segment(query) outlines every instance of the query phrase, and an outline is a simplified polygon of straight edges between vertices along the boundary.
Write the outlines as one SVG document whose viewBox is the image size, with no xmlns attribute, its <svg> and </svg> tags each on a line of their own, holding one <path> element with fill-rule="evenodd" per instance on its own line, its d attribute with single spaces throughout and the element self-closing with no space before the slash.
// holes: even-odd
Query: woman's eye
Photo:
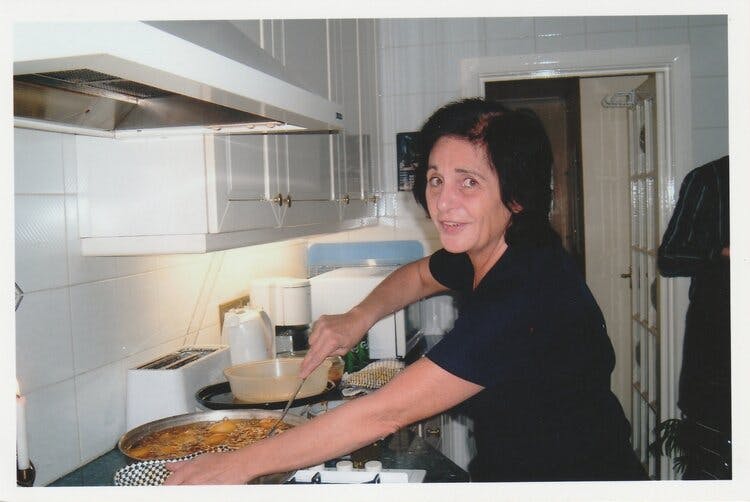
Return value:
<svg viewBox="0 0 750 502">
<path fill-rule="evenodd" d="M 439 186 L 442 182 L 440 178 L 436 176 L 435 176 L 428 178 L 428 185 L 434 187 Z"/>
<path fill-rule="evenodd" d="M 467 188 L 471 188 L 477 185 L 477 181 L 475 179 L 471 178 L 467 178 L 463 180 L 462 185 L 463 187 Z"/>
</svg>

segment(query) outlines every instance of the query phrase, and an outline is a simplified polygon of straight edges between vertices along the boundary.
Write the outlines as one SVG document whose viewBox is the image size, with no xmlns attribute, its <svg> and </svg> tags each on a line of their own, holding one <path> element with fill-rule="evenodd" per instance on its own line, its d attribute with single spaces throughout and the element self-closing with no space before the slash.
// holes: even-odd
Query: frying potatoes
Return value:
<svg viewBox="0 0 750 502">
<path fill-rule="evenodd" d="M 127 456 L 141 460 L 172 459 L 222 446 L 232 449 L 236 449 L 265 438 L 269 429 L 277 422 L 275 418 L 230 419 L 225 418 L 219 421 L 209 422 L 197 422 L 189 424 L 175 426 L 152 432 L 136 441 L 131 445 L 122 449 Z M 284 422 L 279 425 L 278 432 L 282 432 L 294 426 Z"/>
<path fill-rule="evenodd" d="M 237 428 L 235 421 L 227 418 L 215 423 L 208 427 L 208 431 L 216 433 L 229 433 Z"/>
</svg>

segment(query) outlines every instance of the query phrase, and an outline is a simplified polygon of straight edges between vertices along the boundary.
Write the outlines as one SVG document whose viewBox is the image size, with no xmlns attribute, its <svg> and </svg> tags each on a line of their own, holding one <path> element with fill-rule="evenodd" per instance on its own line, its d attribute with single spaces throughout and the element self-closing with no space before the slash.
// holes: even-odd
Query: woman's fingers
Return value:
<svg viewBox="0 0 750 502">
<path fill-rule="evenodd" d="M 242 466 L 240 462 L 233 462 L 231 453 L 206 453 L 194 459 L 186 461 L 166 463 L 165 467 L 171 472 L 164 482 L 165 485 L 200 484 L 243 484 L 248 480 L 241 470 Z"/>
</svg>

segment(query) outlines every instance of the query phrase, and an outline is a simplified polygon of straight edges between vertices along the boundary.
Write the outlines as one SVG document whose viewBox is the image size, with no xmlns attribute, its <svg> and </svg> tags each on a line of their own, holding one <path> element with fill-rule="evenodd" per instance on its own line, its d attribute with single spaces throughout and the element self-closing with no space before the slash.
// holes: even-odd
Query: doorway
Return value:
<svg viewBox="0 0 750 502">
<path fill-rule="evenodd" d="M 502 103 L 509 109 L 527 108 L 535 112 L 542 122 L 549 138 L 553 153 L 552 185 L 553 197 L 550 214 L 551 225 L 560 236 L 564 246 L 573 257 L 582 272 L 586 277 L 586 264 L 584 242 L 583 199 L 581 170 L 579 78 L 561 78 L 559 79 L 533 79 L 521 81 L 494 81 L 485 83 L 485 97 Z"/>
</svg>

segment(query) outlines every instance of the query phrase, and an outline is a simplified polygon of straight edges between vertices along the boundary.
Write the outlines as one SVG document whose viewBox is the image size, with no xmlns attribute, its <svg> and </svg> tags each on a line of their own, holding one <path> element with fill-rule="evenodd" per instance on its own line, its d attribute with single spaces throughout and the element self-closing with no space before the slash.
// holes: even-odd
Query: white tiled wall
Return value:
<svg viewBox="0 0 750 502">
<path fill-rule="evenodd" d="M 83 257 L 79 252 L 76 204 L 75 153 L 73 137 L 68 135 L 15 129 L 15 225 L 16 281 L 25 292 L 16 316 L 16 345 L 17 377 L 27 401 L 27 421 L 30 455 L 37 468 L 36 485 L 43 485 L 110 450 L 125 431 L 125 370 L 188 343 L 219 343 L 218 304 L 244 294 L 249 278 L 273 275 L 306 276 L 305 241 L 271 244 L 203 255 L 130 257 Z"/>
<path fill-rule="evenodd" d="M 416 130 L 436 107 L 461 97 L 459 60 L 463 58 L 680 44 L 689 44 L 691 56 L 691 81 L 693 108 L 693 165 L 677 170 L 683 173 L 694 167 L 724 155 L 728 152 L 727 106 L 727 17 L 718 16 L 642 16 L 449 19 L 385 19 L 380 21 L 381 158 L 384 164 L 384 189 L 393 193 L 396 189 L 395 144 L 396 133 Z M 411 219 L 422 213 L 421 209 L 405 197 L 396 212 L 387 215 Z"/>
<path fill-rule="evenodd" d="M 79 253 L 76 203 L 75 150 L 72 136 L 15 130 L 16 280 L 26 293 L 16 316 L 17 374 L 27 401 L 30 454 L 38 470 L 37 485 L 46 484 L 112 448 L 124 430 L 125 370 L 186 343 L 217 343 L 219 338 L 217 304 L 240 295 L 251 277 L 278 275 L 306 276 L 305 240 L 239 249 L 200 256 L 116 257 L 83 257 Z M 428 253 L 440 246 L 433 228 L 409 193 L 396 192 L 395 133 L 416 130 L 435 108 L 460 96 L 459 67 L 461 58 L 556 51 L 690 43 L 692 76 L 694 160 L 695 166 L 727 153 L 727 105 L 726 22 L 723 16 L 661 16 L 653 17 L 564 18 L 386 19 L 379 23 L 379 100 L 384 218 L 379 226 L 315 238 L 310 241 L 420 239 Z"/>
</svg>

